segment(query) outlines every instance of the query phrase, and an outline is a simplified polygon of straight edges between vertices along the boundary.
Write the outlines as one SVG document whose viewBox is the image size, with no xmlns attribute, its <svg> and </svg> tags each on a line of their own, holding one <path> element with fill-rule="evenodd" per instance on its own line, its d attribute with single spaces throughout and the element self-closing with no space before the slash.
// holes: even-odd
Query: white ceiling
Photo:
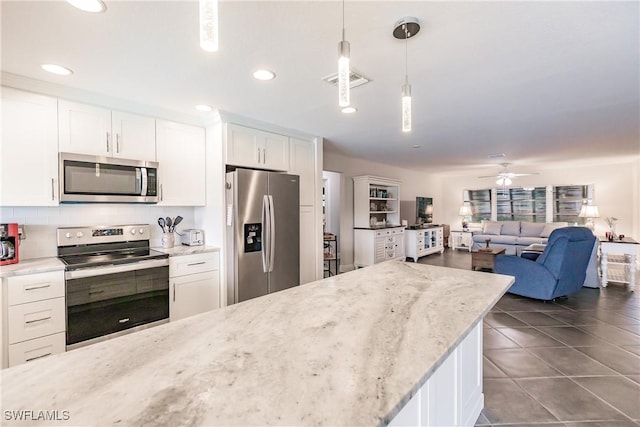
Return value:
<svg viewBox="0 0 640 427">
<path fill-rule="evenodd" d="M 606 159 L 640 154 L 640 91 L 639 2 L 532 1 L 518 2 L 347 1 L 345 6 L 346 38 L 351 42 L 351 66 L 373 81 L 352 91 L 352 104 L 360 110 L 354 115 L 341 114 L 337 104 L 337 89 L 320 79 L 337 71 L 337 52 L 341 34 L 341 1 L 222 1 L 220 7 L 220 52 L 207 54 L 198 47 L 198 4 L 194 1 L 105 1 L 109 9 L 104 14 L 83 13 L 63 1 L 2 1 L 2 71 L 195 115 L 194 104 L 206 103 L 236 114 L 325 137 L 326 148 L 365 159 L 415 169 L 437 171 L 484 166 L 487 171 L 500 170 L 495 164 L 505 161 L 512 162 L 517 172 L 567 160 Z M 400 129 L 400 91 L 404 76 L 404 42 L 392 38 L 393 23 L 406 16 L 417 16 L 423 29 L 408 42 L 409 78 L 413 91 L 413 132 L 404 135 Z M 40 64 L 49 62 L 71 67 L 75 72 L 70 78 L 50 75 L 40 69 Z M 277 78 L 270 82 L 255 82 L 250 73 L 261 66 L 277 72 Z M 489 160 L 487 154 L 505 152 L 507 159 Z"/>
</svg>

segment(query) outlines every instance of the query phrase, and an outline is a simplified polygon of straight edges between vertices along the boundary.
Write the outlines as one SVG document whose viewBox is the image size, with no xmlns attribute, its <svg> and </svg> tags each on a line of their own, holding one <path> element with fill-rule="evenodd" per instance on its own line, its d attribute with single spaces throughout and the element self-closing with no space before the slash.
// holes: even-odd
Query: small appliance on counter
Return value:
<svg viewBox="0 0 640 427">
<path fill-rule="evenodd" d="M 181 241 L 183 245 L 190 246 L 200 246 L 204 244 L 204 235 L 203 230 L 197 229 L 186 229 L 182 231 Z"/>
<path fill-rule="evenodd" d="M 0 265 L 5 265 L 14 264 L 19 262 L 19 238 L 18 223 L 5 223 L 0 225 Z"/>
</svg>

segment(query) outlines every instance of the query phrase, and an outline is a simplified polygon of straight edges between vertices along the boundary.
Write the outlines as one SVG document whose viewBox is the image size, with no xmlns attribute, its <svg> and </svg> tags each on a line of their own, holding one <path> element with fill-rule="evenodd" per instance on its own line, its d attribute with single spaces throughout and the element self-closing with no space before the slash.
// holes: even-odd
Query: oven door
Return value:
<svg viewBox="0 0 640 427">
<path fill-rule="evenodd" d="M 66 272 L 67 340 L 67 347 L 83 342 L 169 318 L 169 274 L 168 259 L 137 262 L 113 266 L 80 269 Z"/>
</svg>

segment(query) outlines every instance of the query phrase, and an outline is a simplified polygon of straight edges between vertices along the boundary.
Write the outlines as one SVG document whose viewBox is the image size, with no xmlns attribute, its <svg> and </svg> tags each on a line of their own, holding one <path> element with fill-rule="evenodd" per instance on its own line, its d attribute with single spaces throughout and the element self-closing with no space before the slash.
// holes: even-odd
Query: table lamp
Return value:
<svg viewBox="0 0 640 427">
<path fill-rule="evenodd" d="M 472 215 L 472 211 L 469 205 L 462 205 L 460 208 L 459 212 L 459 216 L 463 217 L 462 218 L 462 223 L 463 231 L 467 231 L 468 229 L 468 223 L 467 218 Z"/>
<path fill-rule="evenodd" d="M 598 207 L 596 205 L 592 205 L 584 204 L 581 208 L 580 212 L 578 216 L 582 218 L 586 218 L 585 226 L 594 232 L 595 225 L 593 219 L 594 218 L 599 218 L 600 216 L 598 211 Z"/>
</svg>

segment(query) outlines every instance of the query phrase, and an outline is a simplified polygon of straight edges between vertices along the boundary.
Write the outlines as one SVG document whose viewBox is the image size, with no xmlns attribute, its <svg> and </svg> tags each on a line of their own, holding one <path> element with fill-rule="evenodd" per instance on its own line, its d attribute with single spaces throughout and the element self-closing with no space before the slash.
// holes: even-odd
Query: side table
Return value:
<svg viewBox="0 0 640 427">
<path fill-rule="evenodd" d="M 626 237 L 621 240 L 618 239 L 610 241 L 604 237 L 599 237 L 601 258 L 600 260 L 601 272 L 601 285 L 604 289 L 610 282 L 627 283 L 629 287 L 629 291 L 635 291 L 637 272 L 637 260 L 640 253 L 640 244 L 632 238 Z"/>
<path fill-rule="evenodd" d="M 338 268 L 339 270 L 337 252 L 338 248 L 338 244 L 337 235 L 330 233 L 324 233 L 323 237 L 324 247 L 323 253 L 324 265 L 324 273 L 326 273 L 330 276 L 338 274 Z M 334 263 L 335 270 L 332 270 L 332 263 Z"/>
<path fill-rule="evenodd" d="M 472 257 L 472 269 L 474 272 L 477 268 L 481 268 L 488 269 L 493 271 L 495 264 L 495 257 L 506 252 L 505 248 L 491 248 L 488 250 L 484 249 L 480 249 L 471 251 Z"/>
<path fill-rule="evenodd" d="M 471 253 L 471 248 L 473 244 L 472 233 L 471 231 L 456 230 L 452 230 L 450 233 L 451 246 L 453 250 L 460 248 L 466 249 Z"/>
</svg>

